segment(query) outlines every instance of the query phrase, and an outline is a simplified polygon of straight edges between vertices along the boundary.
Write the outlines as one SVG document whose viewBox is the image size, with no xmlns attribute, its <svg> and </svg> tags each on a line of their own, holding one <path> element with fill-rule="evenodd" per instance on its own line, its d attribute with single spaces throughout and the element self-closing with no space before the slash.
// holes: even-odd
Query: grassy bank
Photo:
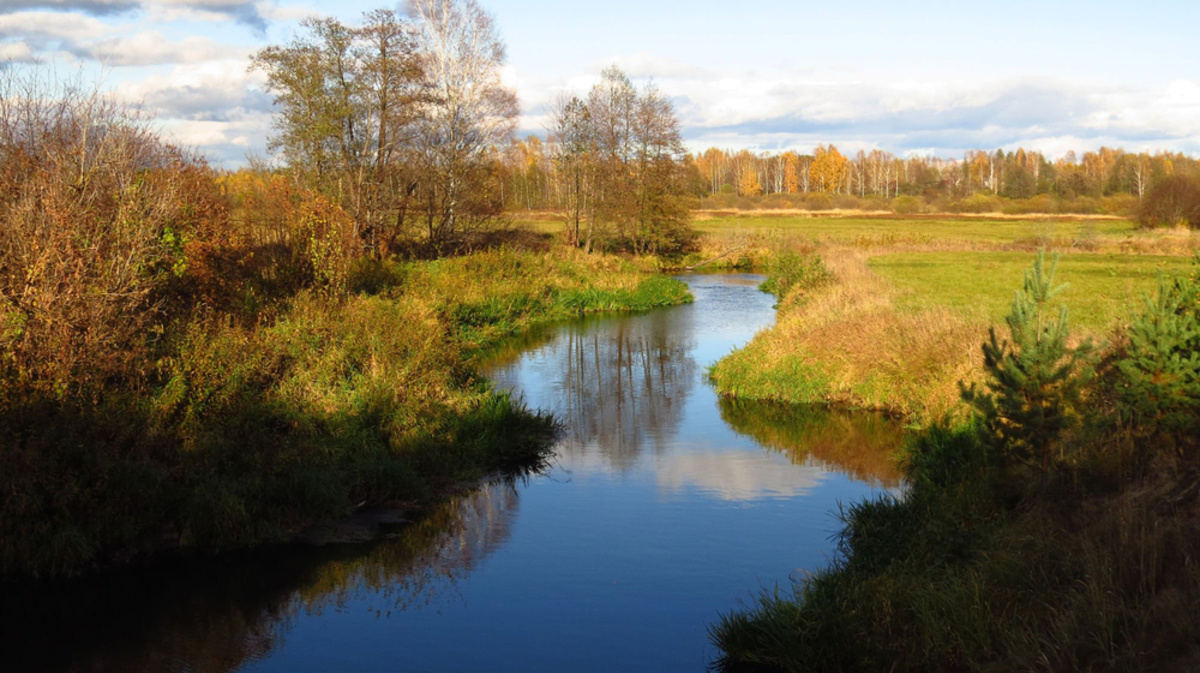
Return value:
<svg viewBox="0 0 1200 673">
<path fill-rule="evenodd" d="M 803 279 L 780 292 L 777 324 L 719 362 L 710 373 L 719 391 L 726 396 L 807 404 L 827 404 L 884 410 L 927 422 L 957 408 L 959 381 L 976 381 L 981 357 L 979 347 L 989 324 L 1001 317 L 1012 296 L 1012 282 L 1034 256 L 1020 235 L 1044 224 L 1021 222 L 889 220 L 842 220 L 838 235 L 805 235 L 806 222 L 787 222 L 791 230 L 768 230 L 752 219 L 734 234 L 732 221 L 723 223 L 704 240 L 702 254 L 716 255 L 720 249 L 738 250 L 721 260 L 749 260 L 767 270 L 770 281 L 787 273 L 796 260 L 819 259 L 829 277 L 814 284 Z M 1113 231 L 1087 234 L 1087 251 L 1071 243 L 1089 223 L 1063 221 L 1053 224 L 1064 231 L 1045 239 L 1062 243 L 1059 277 L 1069 285 L 1057 299 L 1071 306 L 1076 335 L 1103 337 L 1140 307 L 1140 296 L 1156 287 L 1158 276 L 1187 269 L 1193 237 L 1187 232 L 1132 232 L 1128 223 L 1105 222 Z M 918 232 L 929 223 L 934 233 L 923 239 Z M 1168 255 L 1142 253 L 1165 249 L 1178 254 Z M 835 221 L 815 223 L 818 228 L 835 225 Z"/>
<path fill-rule="evenodd" d="M 112 384 L 88 396 L 6 395 L 0 409 L 0 575 L 70 575 L 176 548 L 214 550 L 283 539 L 320 520 L 341 515 L 364 503 L 429 503 L 451 486 L 493 470 L 537 464 L 554 432 L 553 420 L 524 409 L 480 380 L 471 366 L 476 352 L 536 324 L 597 311 L 642 310 L 691 300 L 682 283 L 645 273 L 631 262 L 562 250 L 550 253 L 494 251 L 429 262 L 359 262 L 348 276 L 349 295 L 303 290 L 249 320 L 198 311 L 160 336 L 142 388 Z"/>
<path fill-rule="evenodd" d="M 1088 357 L 1089 365 L 1057 371 L 1066 354 L 1046 359 L 1056 326 L 1035 316 L 1015 324 L 1037 325 L 1036 338 L 1003 331 L 1015 344 L 983 370 L 995 396 L 977 405 L 970 421 L 932 423 L 909 446 L 902 466 L 909 489 L 902 499 L 887 497 L 851 505 L 844 513 L 837 560 L 792 589 L 763 594 L 754 609 L 725 616 L 712 632 L 724 654 L 718 667 L 727 671 L 1064 671 L 1186 671 L 1200 665 L 1200 622 L 1194 608 L 1200 597 L 1200 489 L 1195 488 L 1200 466 L 1200 360 L 1200 286 L 1193 277 L 1164 285 L 1104 351 Z M 1028 378 L 1001 376 L 1019 361 Z M 1037 360 L 1051 364 L 1040 372 L 1029 366 Z"/>
<path fill-rule="evenodd" d="M 907 415 L 944 411 L 957 402 L 957 381 L 972 371 L 981 326 L 943 307 L 912 309 L 901 307 L 896 289 L 869 269 L 865 252 L 843 249 L 822 257 L 832 279 L 815 287 L 800 283 L 789 288 L 780 300 L 776 325 L 758 334 L 750 343 L 719 361 L 709 373 L 719 392 L 727 396 L 802 404 L 822 404 L 879 409 Z"/>
</svg>

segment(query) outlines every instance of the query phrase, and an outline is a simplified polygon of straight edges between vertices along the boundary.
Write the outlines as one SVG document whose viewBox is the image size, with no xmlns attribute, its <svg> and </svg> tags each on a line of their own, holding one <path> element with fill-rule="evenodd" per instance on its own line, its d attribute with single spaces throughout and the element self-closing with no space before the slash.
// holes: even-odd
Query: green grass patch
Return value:
<svg viewBox="0 0 1200 673">
<path fill-rule="evenodd" d="M 870 268 L 902 291 L 898 303 L 901 308 L 947 307 L 979 320 L 1000 322 L 1011 306 L 1013 295 L 1033 257 L 1033 253 L 1001 252 L 968 252 L 938 253 L 889 254 L 871 258 L 868 263 Z M 1156 289 L 1159 274 L 1173 275 L 1187 273 L 1191 258 L 1181 257 L 1078 253 L 1061 256 L 1055 280 L 1069 285 L 1056 299 L 1056 303 L 1069 306 L 1071 325 L 1085 331 L 1103 332 L 1125 321 L 1142 307 L 1142 296 Z"/>
</svg>

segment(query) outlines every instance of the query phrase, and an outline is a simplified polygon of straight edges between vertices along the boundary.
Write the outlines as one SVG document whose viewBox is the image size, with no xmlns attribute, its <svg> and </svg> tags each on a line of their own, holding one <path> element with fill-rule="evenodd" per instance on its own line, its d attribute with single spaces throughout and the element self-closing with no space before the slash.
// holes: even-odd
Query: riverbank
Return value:
<svg viewBox="0 0 1200 673">
<path fill-rule="evenodd" d="M 959 383 L 978 382 L 983 359 L 978 345 L 986 338 L 988 326 L 1003 320 L 1015 283 L 1034 253 L 1014 251 L 999 240 L 956 247 L 949 239 L 922 244 L 850 245 L 829 241 L 815 243 L 797 234 L 768 244 L 761 240 L 742 249 L 766 270 L 772 280 L 794 274 L 794 280 L 770 289 L 779 298 L 777 323 L 717 363 L 710 375 L 721 394 L 737 398 L 882 410 L 921 425 L 960 410 Z M 1062 254 L 1058 278 L 1067 285 L 1054 306 L 1070 306 L 1074 338 L 1102 340 L 1139 310 L 1142 296 L 1156 288 L 1159 275 L 1187 273 L 1191 255 L 1116 252 L 1116 233 L 1099 236 L 1095 250 L 1086 251 L 1067 245 L 1051 249 Z M 796 273 L 799 266 L 818 263 L 826 274 L 818 278 Z M 709 252 L 731 245 L 733 240 L 710 237 L 704 240 Z"/>
<path fill-rule="evenodd" d="M 717 667 L 726 671 L 889 671 L 998 670 L 1185 671 L 1200 665 L 1200 623 L 1193 608 L 1200 599 L 1198 467 L 1200 424 L 1196 352 L 1200 352 L 1196 269 L 1158 285 L 1157 293 L 1097 350 L 1072 350 L 1085 342 L 1075 337 L 1060 351 L 1054 310 L 1044 320 L 1012 309 L 1007 329 L 996 328 L 1005 345 L 974 372 L 973 380 L 984 383 L 954 420 L 928 420 L 904 453 L 902 468 L 908 488 L 903 498 L 888 497 L 856 503 L 843 510 L 838 555 L 830 566 L 788 589 L 764 592 L 753 609 L 725 615 L 711 633 L 723 653 Z M 896 357 L 906 357 L 920 346 L 892 342 Z M 810 288 L 812 308 L 822 307 L 820 288 Z M 748 368 L 737 353 L 726 359 Z"/>
<path fill-rule="evenodd" d="M 473 371 L 474 354 L 536 324 L 601 311 L 641 310 L 690 301 L 685 285 L 647 272 L 631 261 L 561 249 L 545 253 L 502 250 L 428 262 L 376 262 L 360 266 L 349 280 L 348 296 L 304 290 L 248 321 L 198 312 L 160 337 L 146 387 L 110 385 L 86 398 L 48 395 L 6 396 L 0 412 L 1 438 L 0 574 L 11 577 L 72 575 L 143 559 L 166 550 L 220 550 L 286 539 L 316 522 L 343 515 L 366 503 L 429 504 L 449 487 L 496 470 L 537 465 L 556 429 L 553 421 L 494 391 Z"/>
</svg>

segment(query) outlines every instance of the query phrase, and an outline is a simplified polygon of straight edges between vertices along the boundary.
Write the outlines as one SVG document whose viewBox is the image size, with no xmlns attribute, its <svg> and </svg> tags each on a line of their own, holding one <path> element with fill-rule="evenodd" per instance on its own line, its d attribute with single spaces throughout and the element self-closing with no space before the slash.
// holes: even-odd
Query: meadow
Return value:
<svg viewBox="0 0 1200 673">
<path fill-rule="evenodd" d="M 710 373 L 719 390 L 728 396 L 886 410 L 921 422 L 959 409 L 958 383 L 977 380 L 982 358 L 979 347 L 990 325 L 1001 322 L 1036 250 L 1044 249 L 1060 256 L 1056 280 L 1068 284 L 1054 305 L 1067 307 L 1075 339 L 1092 337 L 1099 341 L 1141 309 L 1144 296 L 1157 288 L 1159 277 L 1186 272 L 1200 237 L 1188 229 L 1141 230 L 1128 220 L 1095 217 L 1029 218 L 898 216 L 752 216 L 723 215 L 700 220 L 700 249 L 681 264 L 685 266 L 716 258 L 711 267 L 740 266 L 779 272 L 796 256 L 817 256 L 832 278 L 814 287 L 801 283 L 780 294 L 777 325 L 718 363 Z"/>
</svg>

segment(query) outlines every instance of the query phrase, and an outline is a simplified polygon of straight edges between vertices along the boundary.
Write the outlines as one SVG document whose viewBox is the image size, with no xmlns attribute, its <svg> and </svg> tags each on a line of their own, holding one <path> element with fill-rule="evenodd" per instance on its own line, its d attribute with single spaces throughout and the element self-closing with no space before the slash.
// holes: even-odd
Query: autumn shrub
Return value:
<svg viewBox="0 0 1200 673">
<path fill-rule="evenodd" d="M 1081 215 L 1095 215 L 1104 214 L 1101 199 L 1089 196 L 1077 196 L 1063 202 L 1060 208 L 1060 212 L 1065 213 Z"/>
<path fill-rule="evenodd" d="M 773 294 L 781 300 L 794 291 L 815 290 L 834 281 L 834 276 L 818 254 L 809 254 L 783 253 L 773 259 L 768 270 L 768 278 L 760 286 L 760 290 Z"/>
<path fill-rule="evenodd" d="M 842 210 L 860 210 L 870 208 L 870 201 L 851 194 L 835 194 L 831 197 L 834 208 Z"/>
<path fill-rule="evenodd" d="M 1021 199 L 1012 199 L 1005 202 L 1001 210 L 1005 214 L 1013 215 L 1028 214 L 1054 214 L 1059 212 L 1061 205 L 1060 200 L 1050 194 L 1041 194 L 1029 198 Z"/>
<path fill-rule="evenodd" d="M 1003 206 L 1003 200 L 998 197 L 988 194 L 978 193 L 947 204 L 945 208 L 946 212 L 975 214 L 1001 212 Z"/>
<path fill-rule="evenodd" d="M 915 214 L 923 212 L 925 208 L 924 201 L 917 197 L 906 195 L 894 198 L 891 202 L 890 209 L 897 214 Z"/>
<path fill-rule="evenodd" d="M 0 341 L 6 389 L 15 385 L 60 396 L 100 387 L 110 380 L 137 378 L 148 340 L 161 325 L 166 302 L 164 292 L 188 275 L 198 298 L 215 296 L 218 280 L 205 274 L 207 265 L 221 247 L 226 210 L 211 188 L 210 175 L 200 160 L 158 138 L 143 115 L 97 93 L 43 80 L 37 73 L 24 78 L 6 77 L 0 109 L 0 208 L 4 234 L 0 239 L 0 312 L 6 326 Z"/>
<path fill-rule="evenodd" d="M 328 292 L 338 293 L 345 290 L 351 267 L 365 252 L 356 223 L 342 208 L 323 195 L 298 185 L 286 175 L 260 171 L 244 170 L 222 178 L 222 186 L 231 202 L 235 203 L 239 232 L 258 258 L 255 268 L 262 281 L 281 294 L 316 285 Z"/>
<path fill-rule="evenodd" d="M 1114 194 L 1102 197 L 1099 201 L 1099 209 L 1102 214 L 1131 218 L 1135 218 L 1142 201 L 1135 194 Z"/>
<path fill-rule="evenodd" d="M 830 195 L 822 193 L 810 193 L 805 195 L 802 204 L 803 209 L 811 211 L 821 211 L 832 210 L 835 206 L 833 198 Z"/>
<path fill-rule="evenodd" d="M 1160 180 L 1153 184 L 1143 199 L 1137 217 L 1139 225 L 1144 228 L 1184 225 L 1194 228 L 1200 227 L 1200 177 L 1177 175 Z"/>
<path fill-rule="evenodd" d="M 761 207 L 765 209 L 795 209 L 800 207 L 802 203 L 801 195 L 796 193 L 774 193 L 763 197 Z"/>
</svg>

